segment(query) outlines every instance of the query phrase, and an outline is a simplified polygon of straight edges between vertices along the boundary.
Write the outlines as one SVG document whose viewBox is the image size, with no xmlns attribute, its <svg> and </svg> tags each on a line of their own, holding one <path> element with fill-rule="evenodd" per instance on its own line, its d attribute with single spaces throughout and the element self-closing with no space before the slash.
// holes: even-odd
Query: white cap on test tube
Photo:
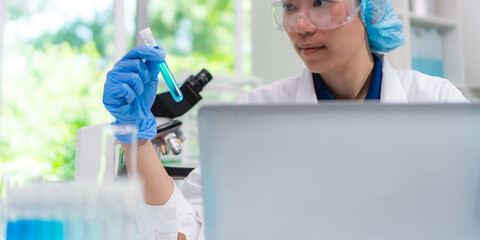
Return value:
<svg viewBox="0 0 480 240">
<path fill-rule="evenodd" d="M 153 34 L 150 28 L 151 27 L 148 27 L 144 29 L 139 32 L 142 38 L 144 39 L 152 36 Z"/>
<path fill-rule="evenodd" d="M 157 46 L 157 45 L 153 36 L 153 34 L 150 28 L 151 27 L 147 27 L 139 32 L 140 35 L 144 41 L 146 45 L 154 47 Z"/>
</svg>

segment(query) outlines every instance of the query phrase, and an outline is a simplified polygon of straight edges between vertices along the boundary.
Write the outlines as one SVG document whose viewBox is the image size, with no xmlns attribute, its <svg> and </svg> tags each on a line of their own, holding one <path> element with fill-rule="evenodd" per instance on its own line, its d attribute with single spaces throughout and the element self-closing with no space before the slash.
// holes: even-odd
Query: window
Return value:
<svg viewBox="0 0 480 240">
<path fill-rule="evenodd" d="M 81 127 L 113 121 L 111 117 L 104 107 L 101 100 L 106 73 L 126 50 L 134 46 L 138 30 L 135 24 L 137 4 L 144 0 L 106 0 L 102 1 L 88 0 L 75 2 L 58 0 L 6 0 L 7 15 L 3 37 L 3 68 L 1 82 L 0 158 L 1 172 L 22 171 L 22 174 L 42 175 L 52 180 L 73 178 L 76 140 L 76 131 Z M 213 73 L 228 76 L 235 73 L 236 47 L 235 31 L 236 21 L 234 11 L 235 4 L 243 1 L 217 0 L 168 1 L 168 0 L 148 1 L 148 13 L 149 23 L 156 37 L 167 52 L 167 61 L 173 72 L 187 71 L 190 75 L 206 68 Z M 204 96 L 232 101 L 231 97 L 216 93 L 205 89 Z M 185 78 L 178 77 L 177 82 L 181 83 Z"/>
<path fill-rule="evenodd" d="M 101 103 L 102 88 L 105 72 L 112 61 L 114 48 L 111 41 L 113 35 L 112 12 L 112 1 L 99 1 L 91 0 L 75 2 L 56 0 L 41 0 L 35 1 L 7 1 L 7 18 L 4 35 L 4 49 L 2 79 L 2 116 L 0 146 L 0 157 L 3 164 L 2 171 L 22 171 L 33 174 L 40 174 L 56 178 L 73 178 L 73 166 L 75 151 L 75 135 L 78 128 L 94 123 L 107 121 L 109 118 Z"/>
<path fill-rule="evenodd" d="M 204 67 L 208 67 L 210 71 L 222 73 L 233 73 L 234 69 L 234 56 L 235 38 L 234 34 L 235 20 L 233 12 L 233 1 L 229 0 L 201 0 L 179 1 L 157 0 L 148 2 L 148 13 L 151 28 L 155 36 L 159 40 L 158 44 L 162 46 L 167 53 L 167 60 L 173 71 L 196 69 L 200 70 Z"/>
</svg>

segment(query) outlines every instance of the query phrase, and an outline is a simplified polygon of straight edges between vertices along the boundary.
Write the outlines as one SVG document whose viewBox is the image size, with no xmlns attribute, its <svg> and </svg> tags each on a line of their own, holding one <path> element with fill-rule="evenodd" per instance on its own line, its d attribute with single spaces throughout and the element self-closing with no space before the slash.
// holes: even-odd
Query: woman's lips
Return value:
<svg viewBox="0 0 480 240">
<path fill-rule="evenodd" d="M 316 53 L 326 48 L 324 47 L 326 46 L 320 46 L 318 47 L 300 47 L 302 54 L 307 55 L 311 55 Z"/>
</svg>

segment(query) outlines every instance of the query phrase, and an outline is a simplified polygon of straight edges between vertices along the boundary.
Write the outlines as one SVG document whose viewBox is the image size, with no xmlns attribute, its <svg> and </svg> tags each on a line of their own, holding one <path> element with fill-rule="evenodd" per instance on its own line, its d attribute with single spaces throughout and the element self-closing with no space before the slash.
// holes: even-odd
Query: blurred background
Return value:
<svg viewBox="0 0 480 240">
<path fill-rule="evenodd" d="M 26 174 L 42 175 L 51 180 L 74 178 L 76 131 L 81 127 L 113 121 L 112 117 L 104 108 L 101 100 L 106 73 L 120 57 L 136 44 L 138 30 L 150 25 L 158 42 L 167 51 L 167 60 L 172 71 L 176 73 L 179 84 L 184 81 L 182 72 L 193 73 L 206 68 L 216 76 L 249 75 L 250 69 L 235 65 L 236 58 L 244 66 L 250 66 L 247 61 L 248 50 L 246 44 L 241 50 L 236 50 L 236 28 L 246 26 L 244 15 L 248 14 L 250 3 L 246 1 L 214 0 L 171 1 L 165 0 L 148 1 L 144 0 L 96 0 L 74 1 L 50 0 L 2 0 L 0 4 L 0 40 L 2 61 L 0 107 L 1 111 L 0 134 L 0 172 L 22 171 Z M 236 101 L 235 97 L 223 96 L 213 93 L 213 98 L 228 98 L 224 101 Z M 245 33 L 241 40 L 249 38 Z M 205 92 L 204 97 L 208 98 L 209 93 Z"/>
<path fill-rule="evenodd" d="M 168 63 L 180 84 L 189 75 L 207 67 L 215 78 L 202 93 L 205 99 L 202 103 L 234 103 L 246 91 L 282 77 L 297 75 L 304 66 L 292 48 L 286 35 L 276 30 L 271 20 L 270 5 L 273 0 L 262 1 L 246 0 L 191 0 L 187 1 L 151 0 L 95 0 L 73 1 L 51 0 L 0 0 L 0 172 L 21 173 L 27 175 L 41 175 L 50 180 L 73 179 L 77 131 L 81 127 L 109 122 L 113 120 L 101 101 L 106 72 L 134 45 L 144 45 L 138 38 L 138 31 L 147 26 L 151 27 L 158 42 L 166 51 Z M 397 12 L 405 25 L 406 45 L 389 56 L 394 66 L 400 69 L 414 69 L 449 79 L 461 89 L 468 98 L 475 101 L 480 95 L 480 69 L 477 64 L 480 53 L 478 18 L 476 10 L 480 9 L 480 2 L 476 0 L 392 0 Z M 164 161 L 198 161 L 195 120 L 198 107 L 185 116 L 184 122 L 188 140 L 183 154 Z M 167 89 L 162 85 L 160 91 Z"/>
</svg>

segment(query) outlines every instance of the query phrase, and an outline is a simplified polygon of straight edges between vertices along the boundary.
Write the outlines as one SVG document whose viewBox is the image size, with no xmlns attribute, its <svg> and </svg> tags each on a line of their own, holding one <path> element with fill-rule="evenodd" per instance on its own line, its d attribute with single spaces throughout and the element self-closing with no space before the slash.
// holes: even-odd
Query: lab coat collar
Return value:
<svg viewBox="0 0 480 240">
<path fill-rule="evenodd" d="M 296 103 L 299 104 L 318 104 L 318 102 L 315 90 L 312 73 L 311 73 L 306 66 L 302 72 L 296 98 Z"/>
<path fill-rule="evenodd" d="M 399 78 L 396 71 L 393 67 L 388 61 L 384 54 L 376 54 L 382 63 L 382 76 L 381 99 L 381 103 L 406 103 L 408 102 L 406 94 Z M 312 72 L 305 67 L 302 72 L 296 98 L 296 104 L 317 104 L 318 102 L 313 81 Z"/>
<path fill-rule="evenodd" d="M 382 62 L 382 75 L 383 73 L 381 92 L 381 103 L 394 103 L 398 104 L 403 103 L 408 103 L 408 99 L 406 93 L 398 75 L 397 72 L 389 62 L 384 54 L 376 54 Z"/>
</svg>

